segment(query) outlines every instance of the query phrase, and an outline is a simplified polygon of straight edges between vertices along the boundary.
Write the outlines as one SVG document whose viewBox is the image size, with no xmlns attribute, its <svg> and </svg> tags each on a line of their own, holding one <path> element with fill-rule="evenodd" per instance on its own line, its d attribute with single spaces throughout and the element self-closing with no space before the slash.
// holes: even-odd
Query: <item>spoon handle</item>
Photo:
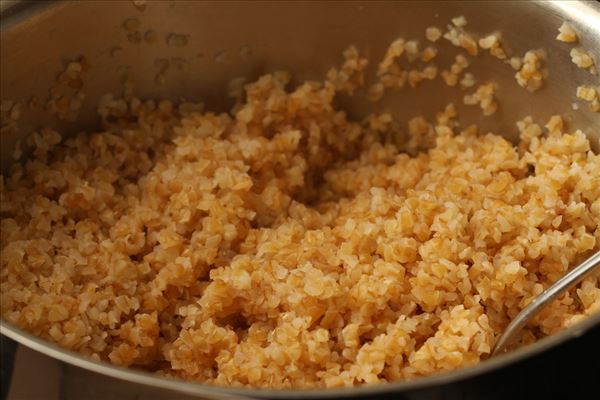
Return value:
<svg viewBox="0 0 600 400">
<path fill-rule="evenodd" d="M 501 335 L 497 341 L 491 355 L 496 355 L 505 351 L 507 347 L 526 324 L 546 306 L 564 292 L 581 281 L 598 267 L 600 266 L 600 251 L 598 251 L 575 268 L 570 271 L 554 283 L 540 294 L 513 319 Z"/>
</svg>

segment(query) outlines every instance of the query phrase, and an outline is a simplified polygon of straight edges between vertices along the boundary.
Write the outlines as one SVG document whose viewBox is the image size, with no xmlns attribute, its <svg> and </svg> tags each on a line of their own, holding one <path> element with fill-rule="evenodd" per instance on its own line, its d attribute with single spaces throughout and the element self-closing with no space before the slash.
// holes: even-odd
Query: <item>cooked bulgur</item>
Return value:
<svg viewBox="0 0 600 400">
<path fill-rule="evenodd" d="M 479 40 L 479 45 L 482 49 L 486 49 L 490 50 L 490 54 L 499 59 L 503 60 L 507 58 L 506 54 L 501 44 L 500 40 L 500 36 L 497 34 L 491 34 Z"/>
<path fill-rule="evenodd" d="M 398 90 L 404 87 L 408 77 L 408 71 L 399 64 L 399 59 L 405 51 L 406 47 L 406 41 L 402 38 L 398 38 L 389 45 L 382 59 L 377 66 L 376 74 L 378 81 L 370 85 L 367 94 L 367 99 L 371 101 L 379 101 L 383 96 L 385 89 L 391 88 Z"/>
<path fill-rule="evenodd" d="M 357 88 L 364 86 L 364 71 L 368 64 L 368 60 L 365 58 L 361 58 L 358 51 L 355 46 L 350 46 L 343 53 L 345 61 L 341 68 L 339 70 L 334 68 L 330 69 L 327 74 L 328 80 L 332 82 L 338 91 L 344 91 L 351 95 L 352 95 Z"/>
<path fill-rule="evenodd" d="M 405 43 L 404 47 L 405 49 L 405 53 L 409 62 L 410 63 L 411 63 L 418 58 L 420 54 L 419 49 L 419 42 L 415 40 L 410 40 Z"/>
<path fill-rule="evenodd" d="M 498 104 L 494 97 L 495 92 L 496 88 L 493 82 L 489 82 L 479 86 L 474 93 L 465 95 L 463 99 L 464 103 L 468 105 L 474 105 L 479 104 L 481 108 L 484 115 L 487 116 L 494 114 L 498 108 Z"/>
<path fill-rule="evenodd" d="M 565 21 L 562 24 L 558 29 L 559 33 L 556 37 L 556 39 L 563 42 L 567 42 L 571 43 L 573 42 L 577 42 L 578 38 L 576 31 Z"/>
<path fill-rule="evenodd" d="M 49 95 L 45 104 L 46 110 L 60 119 L 68 121 L 74 121 L 77 117 L 85 99 L 83 76 L 89 69 L 90 65 L 88 61 L 85 57 L 80 57 L 78 60 L 67 63 L 64 70 L 56 77 L 56 84 L 51 87 L 49 91 Z"/>
<path fill-rule="evenodd" d="M 436 78 L 438 71 L 437 67 L 434 65 L 429 65 L 420 70 L 410 70 L 408 73 L 408 81 L 410 86 L 414 88 L 421 82 L 426 79 L 428 80 L 432 80 Z"/>
<path fill-rule="evenodd" d="M 353 122 L 333 106 L 334 84 L 310 82 L 286 91 L 287 74 L 273 74 L 247 86 L 245 103 L 237 105 L 235 114 L 189 112 L 182 116 L 170 102 L 116 102 L 119 118 L 104 110 L 104 131 L 66 139 L 46 128 L 29 139 L 33 157 L 1 179 L 2 316 L 35 334 L 92 357 L 184 378 L 219 384 L 270 387 L 344 386 L 412 378 L 475 363 L 489 355 L 495 337 L 524 306 L 600 241 L 600 161 L 581 132 L 566 133 L 558 116 L 543 129 L 528 119 L 519 123 L 523 141 L 516 147 L 496 134 L 477 134 L 476 126 L 457 132 L 453 105 L 438 115 L 435 125 L 420 117 L 411 122 L 409 146 L 430 148 L 417 154 L 383 139 L 392 121 L 389 115 L 371 118 L 364 124 Z M 599 279 L 594 275 L 543 311 L 526 330 L 522 344 L 559 330 L 600 307 Z"/>
<path fill-rule="evenodd" d="M 458 83 L 459 76 L 470 64 L 466 57 L 461 54 L 455 55 L 455 62 L 451 65 L 450 70 L 443 70 L 441 75 L 447 85 L 453 87 Z"/>
<path fill-rule="evenodd" d="M 476 363 L 488 357 L 497 336 L 515 315 L 600 243 L 600 160 L 582 131 L 567 132 L 560 116 L 553 116 L 543 128 L 528 117 L 517 123 L 521 140 L 515 146 L 498 134 L 479 132 L 477 126 L 459 129 L 455 105 L 449 104 L 431 121 L 420 115 L 407 121 L 408 137 L 389 113 L 368 115 L 362 122 L 353 121 L 333 104 L 337 91 L 352 93 L 363 84 L 367 61 L 351 46 L 340 69 L 331 69 L 325 82 L 306 82 L 289 89 L 290 74 L 274 72 L 246 86 L 241 78 L 233 80 L 228 92 L 237 102 L 230 113 L 203 112 L 203 104 L 142 101 L 129 94 L 125 100 L 107 94 L 99 106 L 102 130 L 65 139 L 52 129 L 43 129 L 26 139 L 31 157 L 0 178 L 0 296 L 2 317 L 37 335 L 96 359 L 210 384 L 284 388 L 349 386 L 419 377 Z M 559 298 L 531 321 L 517 346 L 554 333 L 600 309 L 600 278 L 596 273 Z M 405 51 L 410 63 L 419 57 L 418 42 L 398 39 L 391 44 L 376 71 L 378 81 L 369 88 L 369 99 L 378 100 L 386 88 L 398 89 L 438 75 L 436 66 L 407 70 L 398 63 Z M 516 78 L 529 89 L 540 87 L 540 52 L 528 52 Z M 466 104 L 479 104 L 486 116 L 496 111 L 495 84 L 490 81 L 463 98 Z M 477 43 L 461 30 L 467 20 L 456 17 L 446 38 L 476 55 Z M 469 61 L 460 54 L 448 72 L 455 85 Z M 465 72 L 460 86 L 474 86 L 475 76 Z M 493 49 L 497 39 L 487 37 L 481 47 Z M 426 37 L 434 42 L 439 36 L 430 27 Z"/>
<path fill-rule="evenodd" d="M 596 112 L 600 112 L 600 91 L 595 88 L 591 86 L 582 85 L 577 87 L 576 94 L 578 98 L 589 102 L 589 107 L 590 111 Z"/>
<path fill-rule="evenodd" d="M 432 42 L 436 42 L 438 40 L 442 37 L 442 33 L 440 29 L 434 26 L 433 26 L 426 28 L 425 35 L 426 39 Z"/>
<path fill-rule="evenodd" d="M 570 52 L 572 62 L 580 68 L 587 69 L 593 76 L 598 74 L 595 63 L 592 53 L 585 50 L 581 48 L 573 48 Z"/>
<path fill-rule="evenodd" d="M 508 59 L 508 63 L 514 70 L 518 70 L 517 71 L 521 69 L 523 63 L 523 59 L 520 57 L 514 56 L 516 57 L 511 57 L 509 61 Z"/>
<path fill-rule="evenodd" d="M 427 46 L 423 51 L 421 55 L 421 60 L 425 62 L 431 61 L 434 57 L 435 58 L 438 52 L 437 48 L 432 46 Z"/>
<path fill-rule="evenodd" d="M 452 19 L 452 24 L 448 26 L 448 31 L 442 36 L 446 39 L 451 42 L 454 46 L 463 48 L 467 51 L 469 55 L 474 56 L 478 55 L 478 46 L 477 42 L 471 34 L 465 32 L 463 28 L 466 26 L 467 22 L 464 16 L 460 16 Z"/>
<path fill-rule="evenodd" d="M 577 87 L 576 94 L 578 98 L 585 100 L 590 102 L 594 100 L 598 97 L 596 89 L 594 87 L 583 85 Z"/>
<path fill-rule="evenodd" d="M 532 92 L 538 90 L 543 84 L 543 76 L 541 68 L 542 62 L 545 57 L 543 52 L 539 50 L 531 50 L 526 52 L 522 60 L 519 71 L 515 75 L 518 84 L 523 87 Z M 516 60 L 514 64 L 515 65 L 517 64 Z M 511 59 L 511 66 L 513 63 Z"/>
<path fill-rule="evenodd" d="M 468 72 L 464 74 L 463 79 L 461 79 L 460 84 L 462 88 L 469 88 L 475 85 L 476 81 L 475 76 L 471 73 Z"/>
</svg>

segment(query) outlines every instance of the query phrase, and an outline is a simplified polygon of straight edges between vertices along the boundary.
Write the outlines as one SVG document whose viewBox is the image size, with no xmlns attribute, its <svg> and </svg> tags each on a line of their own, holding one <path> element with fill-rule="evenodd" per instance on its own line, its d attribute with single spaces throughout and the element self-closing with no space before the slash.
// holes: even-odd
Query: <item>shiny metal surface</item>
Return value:
<svg viewBox="0 0 600 400">
<path fill-rule="evenodd" d="M 381 103 L 373 104 L 358 98 L 339 97 L 340 106 L 357 118 L 373 110 L 388 111 L 404 126 L 409 118 L 419 113 L 431 118 L 451 100 L 457 105 L 461 123 L 478 123 L 484 131 L 491 130 L 514 140 L 517 135 L 515 121 L 529 115 L 543 123 L 555 113 L 562 113 L 569 128 L 581 128 L 591 139 L 595 150 L 600 149 L 600 114 L 589 112 L 583 103 L 578 111 L 571 108 L 577 86 L 583 84 L 600 85 L 600 80 L 572 64 L 568 53 L 572 46 L 554 40 L 562 20 L 568 20 L 580 34 L 580 45 L 600 57 L 600 5 L 595 2 L 567 1 L 539 2 L 467 2 L 455 1 L 407 2 L 244 2 L 149 1 L 142 11 L 129 1 L 47 2 L 26 4 L 12 1 L 17 6 L 3 6 L 0 57 L 1 99 L 25 103 L 33 96 L 46 100 L 50 88 L 67 61 L 83 55 L 91 62 L 91 69 L 83 78 L 86 100 L 76 122 L 61 121 L 41 110 L 23 109 L 16 134 L 0 136 L 0 159 L 3 172 L 13 162 L 11 155 L 17 141 L 41 125 L 53 126 L 66 134 L 97 127 L 96 105 L 99 98 L 107 92 L 120 93 L 123 70 L 128 69 L 134 78 L 134 93 L 140 97 L 203 100 L 211 110 L 226 110 L 232 101 L 225 96 L 228 81 L 241 75 L 251 80 L 264 73 L 279 69 L 291 70 L 297 82 L 307 79 L 320 79 L 332 65 L 339 65 L 343 49 L 352 43 L 371 60 L 371 71 L 389 43 L 399 36 L 418 39 L 425 45 L 424 28 L 434 25 L 444 29 L 452 17 L 463 15 L 468 19 L 468 31 L 481 35 L 499 31 L 508 54 L 522 56 L 527 50 L 541 48 L 547 52 L 546 68 L 548 75 L 541 90 L 532 94 L 516 85 L 513 69 L 484 52 L 469 69 L 482 82 L 493 79 L 498 85 L 499 112 L 491 117 L 482 117 L 479 108 L 462 106 L 464 92 L 446 86 L 440 79 L 425 83 L 416 91 L 406 90 L 386 95 Z M 600 322 L 600 315 L 594 315 L 579 324 L 527 347 L 490 359 L 472 367 L 407 382 L 398 382 L 370 387 L 313 391 L 284 391 L 223 388 L 174 380 L 93 361 L 32 336 L 5 321 L 0 321 L 0 332 L 27 346 L 68 363 L 110 376 L 166 390 L 211 398 L 243 398 L 252 397 L 299 398 L 359 396 L 409 390 L 456 381 L 492 370 L 540 352 L 579 335 Z M 133 17 L 140 21 L 142 31 L 155 30 L 159 38 L 157 43 L 132 43 L 123 28 L 123 21 Z M 156 85 L 156 58 L 182 58 L 190 68 L 166 74 L 164 84 Z M 442 40 L 436 44 L 441 52 L 435 63 L 442 68 L 449 66 L 458 50 Z M 170 32 L 189 35 L 189 43 L 182 47 L 169 46 L 164 39 Z"/>
<path fill-rule="evenodd" d="M 574 268 L 545 290 L 537 297 L 514 318 L 497 340 L 492 353 L 493 356 L 505 352 L 510 344 L 515 340 L 517 336 L 529 321 L 533 318 L 546 306 L 566 291 L 584 279 L 584 278 L 600 268 L 600 252 L 597 252 Z"/>
</svg>

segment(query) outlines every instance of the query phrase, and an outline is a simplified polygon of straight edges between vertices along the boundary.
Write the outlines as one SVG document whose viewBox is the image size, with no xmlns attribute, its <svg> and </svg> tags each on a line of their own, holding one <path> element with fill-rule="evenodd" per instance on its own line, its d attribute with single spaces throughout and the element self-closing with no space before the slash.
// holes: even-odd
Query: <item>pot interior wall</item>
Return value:
<svg viewBox="0 0 600 400">
<path fill-rule="evenodd" d="M 43 125 L 55 127 L 65 134 L 97 128 L 97 104 L 102 94 L 122 92 L 122 77 L 128 71 L 134 82 L 134 93 L 141 98 L 164 98 L 203 101 L 209 110 L 226 111 L 232 102 L 227 96 L 227 84 L 231 79 L 243 77 L 250 81 L 265 73 L 280 69 L 291 71 L 296 83 L 308 79 L 322 79 L 331 66 L 340 65 L 344 49 L 352 43 L 371 60 L 369 77 L 390 42 L 400 36 L 419 40 L 422 48 L 427 46 L 423 31 L 429 26 L 446 27 L 452 17 L 463 15 L 467 18 L 469 31 L 479 35 L 499 32 L 509 55 L 522 56 L 527 50 L 542 48 L 547 52 L 547 78 L 544 88 L 533 94 L 516 85 L 513 69 L 484 51 L 469 69 L 481 84 L 493 79 L 498 85 L 499 112 L 490 117 L 481 117 L 480 108 L 461 104 L 465 91 L 447 87 L 441 79 L 424 82 L 415 90 L 407 86 L 401 91 L 388 93 L 380 103 L 367 102 L 361 94 L 351 97 L 339 96 L 340 106 L 356 118 L 373 110 L 391 112 L 404 127 L 408 119 L 419 114 L 431 118 L 450 101 L 457 106 L 462 124 L 478 123 L 484 131 L 492 130 L 513 140 L 517 136 L 515 121 L 529 114 L 544 123 L 551 114 L 562 113 L 569 124 L 595 136 L 594 147 L 599 143 L 591 127 L 600 126 L 600 114 L 590 112 L 583 103 L 578 111 L 572 109 L 577 85 L 599 80 L 570 62 L 569 45 L 553 40 L 563 19 L 570 20 L 582 35 L 581 44 L 599 54 L 600 30 L 590 25 L 590 18 L 600 18 L 598 8 L 577 3 L 564 4 L 525 2 L 426 2 L 207 2 L 165 1 L 147 2 L 143 9 L 128 1 L 95 1 L 86 2 L 44 3 L 13 16 L 3 16 L 1 62 L 2 100 L 26 103 L 34 96 L 43 102 L 49 98 L 49 91 L 68 62 L 84 55 L 91 67 L 83 76 L 85 100 L 75 122 L 62 121 L 40 108 L 31 110 L 23 106 L 16 134 L 3 135 L 1 156 L 3 170 L 12 162 L 11 157 L 17 139 Z M 459 51 L 443 39 L 436 43 L 440 51 L 435 63 L 441 69 L 448 68 Z M 137 20 L 140 42 L 125 26 L 128 19 Z M 170 60 L 170 68 L 159 78 L 162 60 Z M 151 44 L 143 37 L 150 30 L 157 39 Z M 173 40 L 172 34 L 183 35 L 185 44 Z"/>
</svg>

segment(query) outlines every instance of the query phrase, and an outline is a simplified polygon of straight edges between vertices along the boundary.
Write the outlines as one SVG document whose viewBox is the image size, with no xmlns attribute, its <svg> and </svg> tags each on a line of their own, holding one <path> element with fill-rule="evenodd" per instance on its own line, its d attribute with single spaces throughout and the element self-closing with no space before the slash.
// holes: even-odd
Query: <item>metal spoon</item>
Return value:
<svg viewBox="0 0 600 400">
<path fill-rule="evenodd" d="M 600 266 L 600 251 L 598 251 L 575 268 L 570 271 L 545 290 L 533 301 L 520 312 L 510 323 L 501 335 L 497 341 L 492 352 L 492 356 L 505 352 L 508 346 L 515 338 L 524 326 L 548 304 L 574 285 L 578 283 Z"/>
</svg>

